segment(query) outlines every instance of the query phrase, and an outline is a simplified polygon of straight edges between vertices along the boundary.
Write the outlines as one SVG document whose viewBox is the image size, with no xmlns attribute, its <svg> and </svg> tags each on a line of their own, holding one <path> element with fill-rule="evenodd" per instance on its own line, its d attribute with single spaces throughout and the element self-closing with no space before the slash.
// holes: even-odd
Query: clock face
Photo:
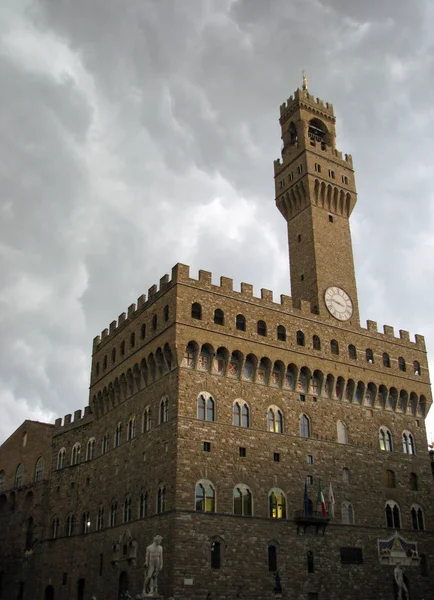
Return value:
<svg viewBox="0 0 434 600">
<path fill-rule="evenodd" d="M 349 296 L 345 291 L 338 287 L 329 287 L 325 292 L 325 303 L 330 313 L 337 319 L 341 321 L 346 321 L 350 319 L 353 313 L 353 305 Z"/>
</svg>

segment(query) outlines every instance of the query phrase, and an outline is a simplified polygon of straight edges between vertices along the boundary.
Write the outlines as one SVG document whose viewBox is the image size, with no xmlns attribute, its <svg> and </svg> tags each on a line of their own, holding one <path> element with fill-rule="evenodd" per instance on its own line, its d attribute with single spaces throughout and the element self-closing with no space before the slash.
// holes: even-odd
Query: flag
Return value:
<svg viewBox="0 0 434 600">
<path fill-rule="evenodd" d="M 331 515 L 334 519 L 335 513 L 335 498 L 333 493 L 332 486 L 331 482 L 330 481 L 329 490 L 329 507 L 330 509 Z"/>
<path fill-rule="evenodd" d="M 321 504 L 322 513 L 325 518 L 327 515 L 325 500 L 322 488 L 322 483 L 320 479 L 318 490 L 317 499 L 317 504 Z"/>
<path fill-rule="evenodd" d="M 305 480 L 304 499 L 304 514 L 306 517 L 309 513 L 309 502 L 308 493 L 307 480 Z"/>
</svg>

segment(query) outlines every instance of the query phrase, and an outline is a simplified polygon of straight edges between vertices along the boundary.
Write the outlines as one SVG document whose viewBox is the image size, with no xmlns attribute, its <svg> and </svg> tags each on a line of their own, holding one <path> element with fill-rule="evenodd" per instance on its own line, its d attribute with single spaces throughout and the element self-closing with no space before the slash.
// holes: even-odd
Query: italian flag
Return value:
<svg viewBox="0 0 434 600">
<path fill-rule="evenodd" d="M 323 516 L 325 517 L 327 516 L 327 512 L 324 495 L 323 493 L 322 484 L 321 480 L 320 480 L 318 489 L 317 500 L 317 505 L 321 503 L 321 508 Z"/>
</svg>

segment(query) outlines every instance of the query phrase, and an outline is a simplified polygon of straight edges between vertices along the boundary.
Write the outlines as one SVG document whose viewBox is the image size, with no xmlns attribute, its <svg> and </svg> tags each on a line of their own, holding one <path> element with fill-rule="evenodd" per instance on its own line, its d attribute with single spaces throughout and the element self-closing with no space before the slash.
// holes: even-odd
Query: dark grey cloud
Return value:
<svg viewBox="0 0 434 600">
<path fill-rule="evenodd" d="M 192 0 L 188 2 L 143 0 L 63 0 L 7 0 L 0 5 L 0 321 L 0 371 L 1 441 L 24 417 L 52 418 L 86 404 L 92 338 L 178 261 L 213 272 L 216 281 L 222 275 L 272 290 L 276 296 L 289 290 L 285 223 L 273 205 L 273 161 L 280 153 L 279 106 L 301 83 L 301 68 L 307 71 L 312 93 L 335 104 L 339 148 L 353 155 L 360 197 L 352 222 L 362 316 L 425 334 L 430 348 L 434 333 L 430 310 L 434 249 L 432 235 L 434 197 L 430 186 L 432 113 L 430 89 L 434 67 L 433 36 L 434 12 L 428 0 L 410 3 L 399 0 L 352 2 L 341 0 Z"/>
</svg>

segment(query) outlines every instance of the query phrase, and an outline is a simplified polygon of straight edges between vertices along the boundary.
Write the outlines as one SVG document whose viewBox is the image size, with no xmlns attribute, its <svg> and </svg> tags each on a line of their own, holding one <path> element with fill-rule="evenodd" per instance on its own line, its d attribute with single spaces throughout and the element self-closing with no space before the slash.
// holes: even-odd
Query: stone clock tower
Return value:
<svg viewBox="0 0 434 600">
<path fill-rule="evenodd" d="M 287 222 L 290 263 L 291 289 L 292 298 L 310 301 L 314 311 L 333 321 L 345 322 L 354 326 L 359 326 L 359 316 L 349 220 L 350 215 L 356 203 L 356 191 L 352 158 L 336 150 L 335 118 L 332 105 L 315 98 L 307 90 L 307 82 L 304 77 L 302 90 L 298 89 L 280 108 L 280 121 L 282 136 L 282 159 L 274 162 L 276 204 Z"/>
</svg>

